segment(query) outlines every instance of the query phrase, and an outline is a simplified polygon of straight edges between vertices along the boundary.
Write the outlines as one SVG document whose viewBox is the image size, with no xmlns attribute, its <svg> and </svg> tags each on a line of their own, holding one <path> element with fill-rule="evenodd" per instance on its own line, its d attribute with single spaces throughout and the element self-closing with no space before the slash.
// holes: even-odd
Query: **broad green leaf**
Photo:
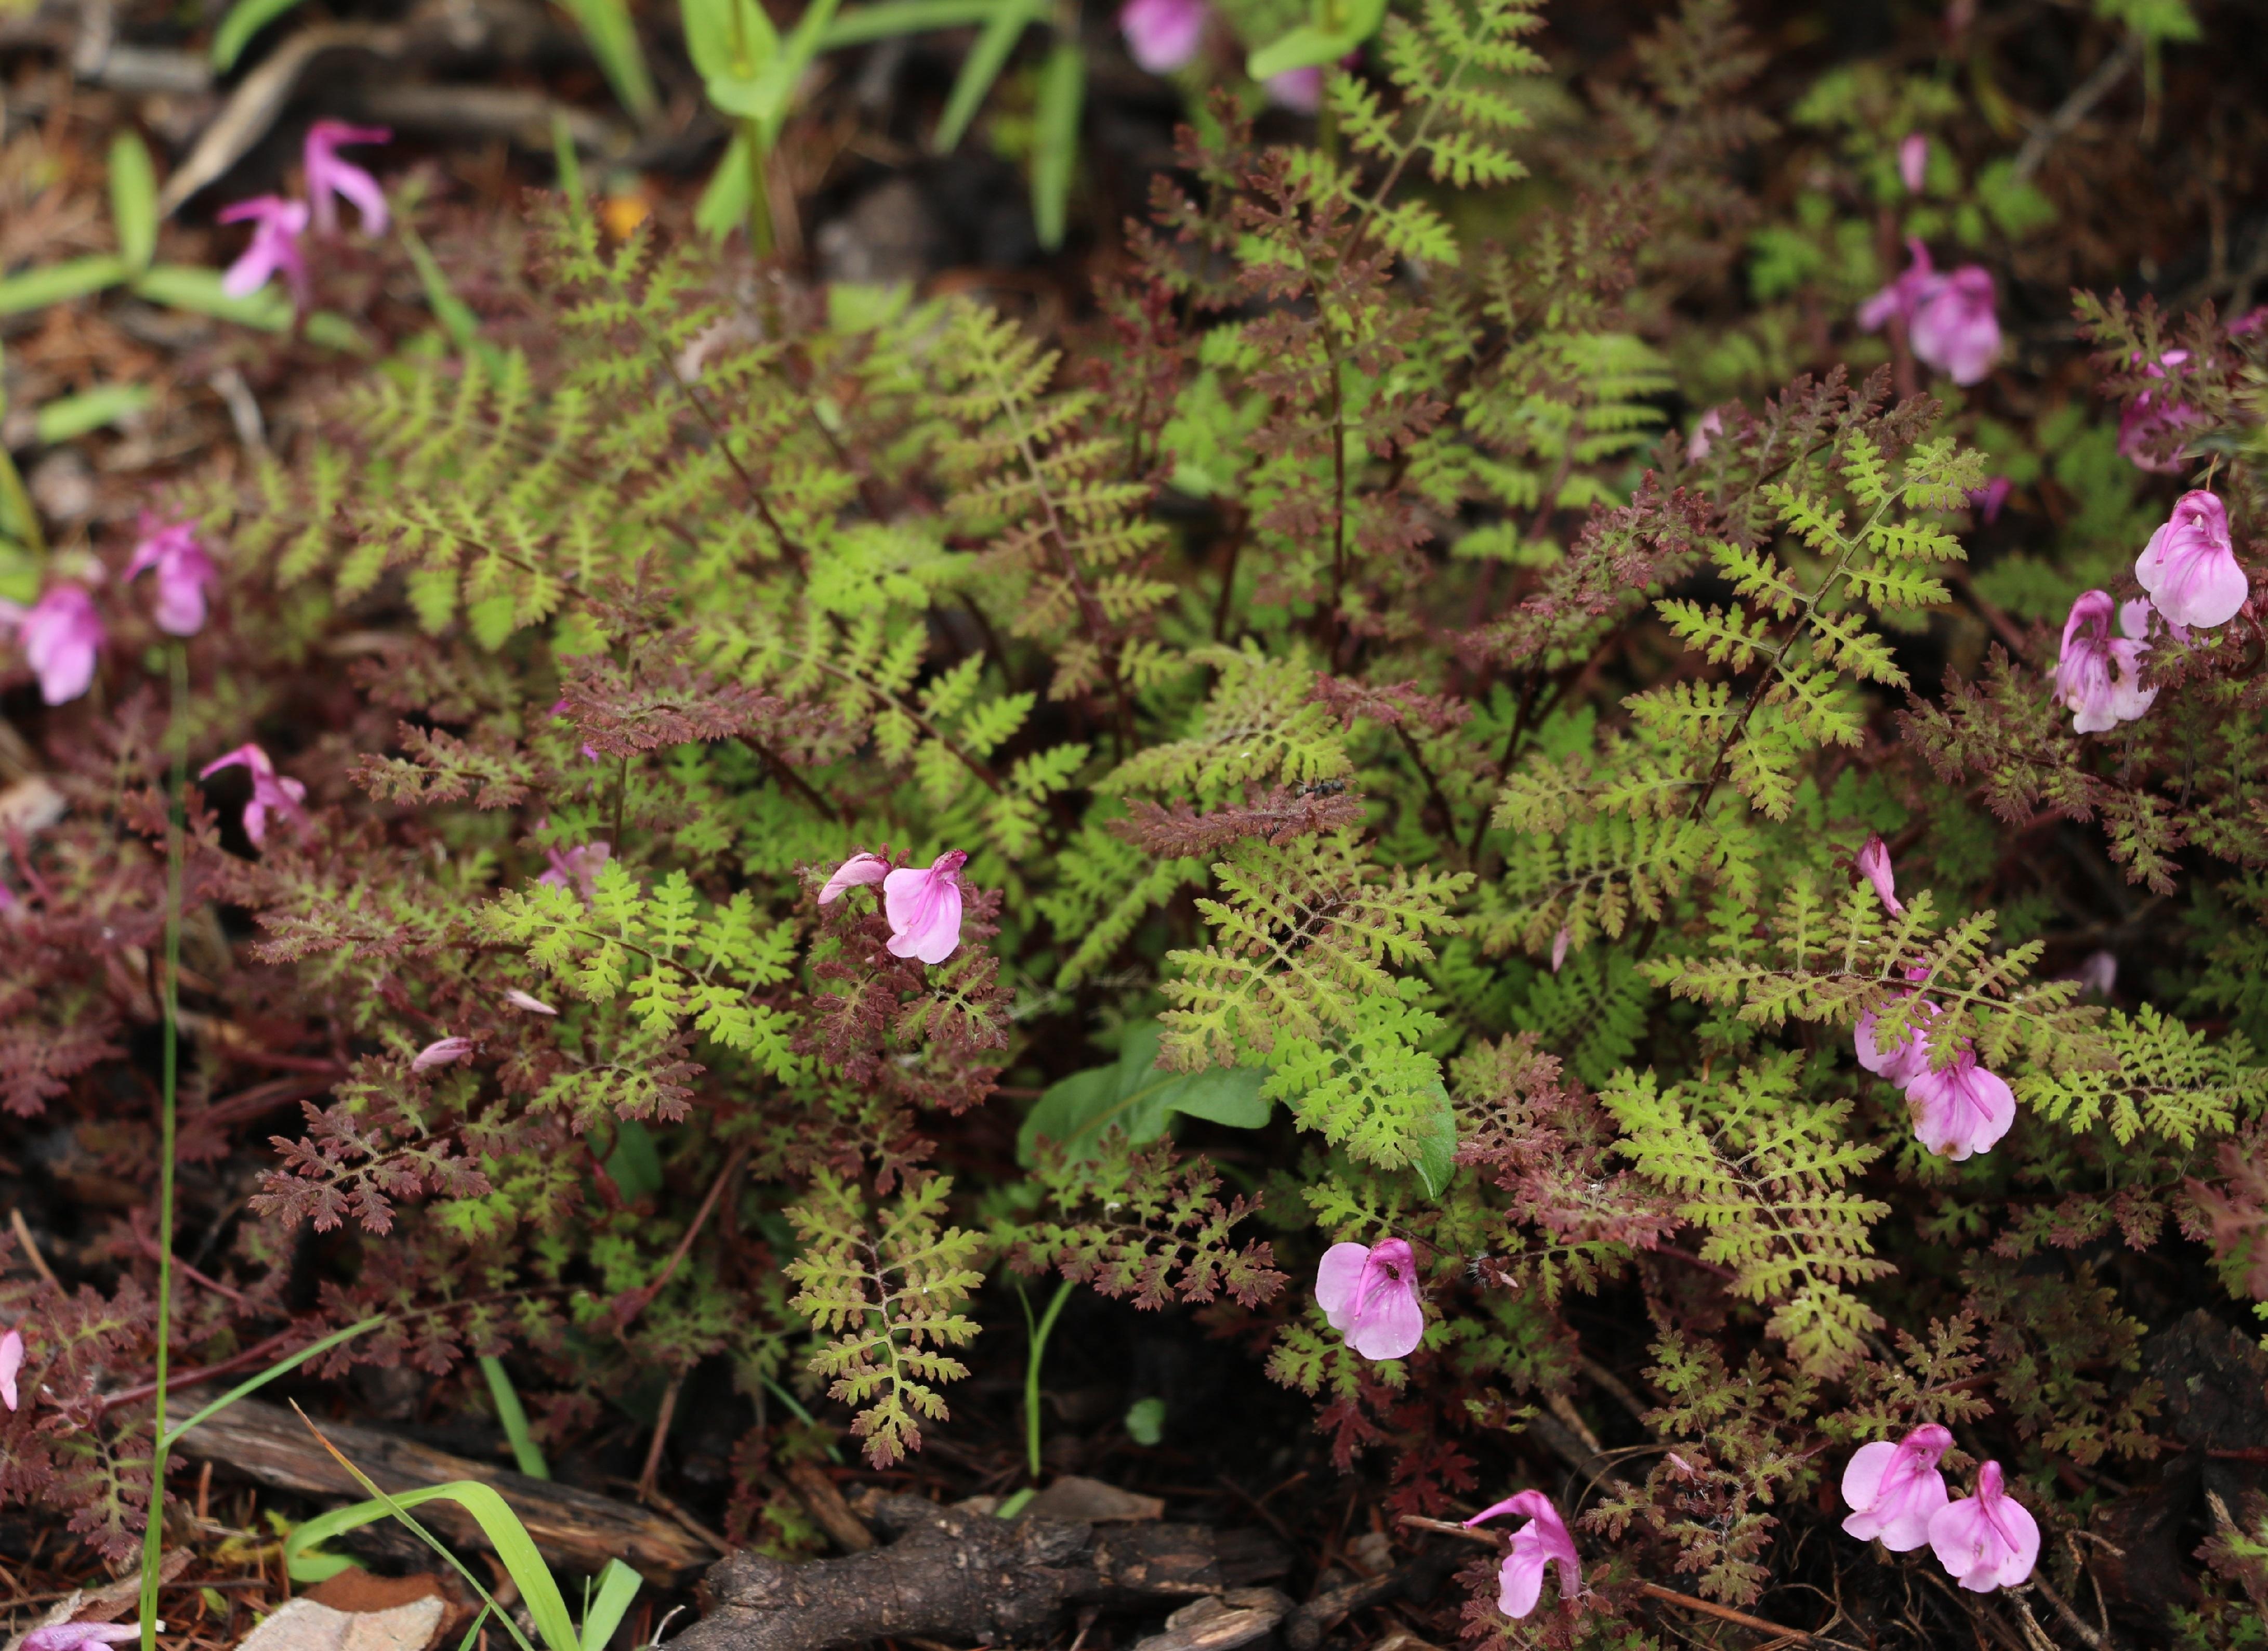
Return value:
<svg viewBox="0 0 2268 1651">
<path fill-rule="evenodd" d="M 581 1651 L 603 1651 L 625 1615 L 644 1580 L 638 1574 L 619 1559 L 610 1559 L 600 1576 L 595 1598 L 589 1600 L 581 1630 Z"/>
<path fill-rule="evenodd" d="M 48 402 L 39 409 L 35 423 L 36 438 L 42 445 L 53 445 L 70 439 L 147 408 L 154 398 L 150 387 L 138 385 L 109 385 Z"/>
<path fill-rule="evenodd" d="M 1066 229 L 1067 203 L 1078 153 L 1084 89 L 1084 57 L 1077 41 L 1060 38 L 1042 67 L 1037 96 L 1035 139 L 1032 164 L 1032 191 L 1035 225 L 1042 246 L 1053 251 L 1062 245 Z"/>
<path fill-rule="evenodd" d="M 300 0 L 237 0 L 215 33 L 210 54 L 213 69 L 225 74 L 232 68 L 254 37 L 269 24 L 294 8 Z"/>
<path fill-rule="evenodd" d="M 1271 1108 L 1258 1092 L 1269 1075 L 1258 1068 L 1229 1068 L 1182 1073 L 1156 1065 L 1163 1028 L 1152 1020 L 1130 1031 L 1116 1064 L 1077 1073 L 1049 1087 L 1018 1131 L 1018 1160 L 1028 1168 L 1042 1137 L 1072 1153 L 1090 1150 L 1108 1130 L 1121 1131 L 1136 1146 L 1160 1138 L 1176 1112 L 1242 1129 L 1264 1126 Z"/>
<path fill-rule="evenodd" d="M 636 1201 L 660 1191 L 663 1183 L 659 1157 L 650 1131 L 637 1119 L 620 1119 L 616 1124 L 615 1146 L 605 1162 L 607 1171 L 626 1200 Z"/>
<path fill-rule="evenodd" d="M 750 83 L 776 59 L 781 47 L 777 33 L 764 11 L 752 0 L 680 0 L 688 55 L 714 97 L 718 83 Z"/>
<path fill-rule="evenodd" d="M 1418 1137 L 1412 1165 L 1430 1198 L 1438 1200 L 1446 1190 L 1454 1172 L 1454 1156 L 1458 1140 L 1454 1115 L 1446 1087 L 1437 1084 L 1438 1106 L 1429 1116 L 1422 1133 Z"/>
<path fill-rule="evenodd" d="M 147 149 L 135 131 L 122 129 L 113 140 L 108 164 L 108 187 L 115 231 L 122 257 L 136 271 L 147 269 L 154 256 L 158 226 L 156 183 L 153 166 Z"/>
<path fill-rule="evenodd" d="M 1134 1442 L 1145 1448 L 1153 1448 L 1161 1442 L 1167 1408 L 1164 1399 L 1153 1396 L 1135 1401 L 1124 1413 L 1123 1422 L 1126 1431 Z"/>
<path fill-rule="evenodd" d="M 641 125 L 650 122 L 659 110 L 659 101 L 633 20 L 623 0 L 559 0 L 559 4 L 575 20 L 616 98 Z"/>
<path fill-rule="evenodd" d="M 1312 19 L 1249 55 L 1246 70 L 1254 80 L 1264 80 L 1296 69 L 1332 66 L 1378 31 L 1385 17 L 1385 0 L 1317 0 Z"/>
<path fill-rule="evenodd" d="M 956 146 L 1027 26 L 1040 18 L 1042 10 L 1035 0 L 1000 0 L 964 62 L 931 144 L 932 152 L 947 152 Z"/>
<path fill-rule="evenodd" d="M 753 195 L 754 179 L 747 130 L 736 129 L 715 171 L 696 203 L 695 217 L 696 226 L 712 237 L 721 239 L 747 221 Z"/>
<path fill-rule="evenodd" d="M 288 295 L 274 284 L 239 299 L 222 290 L 223 273 L 202 266 L 156 265 L 133 278 L 132 289 L 136 295 L 162 305 L 271 331 L 286 331 L 292 322 L 292 307 Z"/>
<path fill-rule="evenodd" d="M 74 259 L 30 270 L 0 280 L 0 315 L 19 313 L 64 301 L 116 284 L 134 274 L 128 261 L 113 255 L 96 255 Z"/>
</svg>

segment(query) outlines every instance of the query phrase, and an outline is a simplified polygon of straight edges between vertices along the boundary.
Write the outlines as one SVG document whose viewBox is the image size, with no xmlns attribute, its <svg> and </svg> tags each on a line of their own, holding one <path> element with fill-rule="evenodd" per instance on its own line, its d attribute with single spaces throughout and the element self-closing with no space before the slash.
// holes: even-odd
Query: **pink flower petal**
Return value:
<svg viewBox="0 0 2268 1651">
<path fill-rule="evenodd" d="M 871 853 L 860 852 L 850 857 L 829 878 L 819 895 L 818 903 L 823 906 L 831 903 L 853 887 L 880 882 L 889 875 L 891 868 L 887 859 Z"/>
</svg>

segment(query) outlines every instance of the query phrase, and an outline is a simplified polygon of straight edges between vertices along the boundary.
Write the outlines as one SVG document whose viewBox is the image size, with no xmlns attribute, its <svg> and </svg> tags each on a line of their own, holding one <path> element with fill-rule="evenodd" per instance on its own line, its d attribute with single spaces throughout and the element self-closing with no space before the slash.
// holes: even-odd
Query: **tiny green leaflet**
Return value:
<svg viewBox="0 0 2268 1651">
<path fill-rule="evenodd" d="M 1018 1161 L 1027 1168 L 1034 1163 L 1038 1143 L 1043 1137 L 1074 1156 L 1090 1153 L 1107 1131 L 1118 1129 L 1135 1146 L 1156 1139 L 1166 1131 L 1171 1115 L 1179 1113 L 1238 1128 L 1260 1128 L 1267 1123 L 1271 1105 L 1258 1094 L 1268 1074 L 1257 1068 L 1227 1068 L 1181 1073 L 1157 1066 L 1162 1028 L 1153 1019 L 1130 1028 L 1116 1063 L 1074 1074 L 1048 1087 L 1024 1122 L 1018 1135 Z"/>
</svg>

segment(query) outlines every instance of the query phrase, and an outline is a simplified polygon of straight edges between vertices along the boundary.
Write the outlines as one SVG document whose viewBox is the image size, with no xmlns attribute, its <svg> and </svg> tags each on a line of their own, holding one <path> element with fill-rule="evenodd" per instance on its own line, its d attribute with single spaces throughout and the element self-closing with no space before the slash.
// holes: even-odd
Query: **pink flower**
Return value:
<svg viewBox="0 0 2268 1651">
<path fill-rule="evenodd" d="M 1995 311 L 1996 288 L 1989 270 L 1969 264 L 1943 276 L 1934 271 L 1924 243 L 1913 239 L 1908 243 L 1913 262 L 1910 269 L 1862 305 L 1858 319 L 1865 330 L 1876 330 L 1895 315 L 1905 321 L 1914 355 L 1927 365 L 1948 373 L 1958 385 L 1971 385 L 1984 378 L 1999 350 L 2000 338 Z"/>
<path fill-rule="evenodd" d="M 545 1016 L 556 1016 L 558 1013 L 556 1008 L 520 989 L 510 988 L 503 994 L 509 1004 L 527 1012 Z"/>
<path fill-rule="evenodd" d="M 1921 1069 L 1906 1082 L 1905 1093 L 1918 1139 L 1932 1152 L 1960 1162 L 1977 1152 L 1989 1151 L 2007 1131 L 2015 1118 L 2013 1094 L 2004 1080 L 1977 1065 L 1973 1052 L 1964 1048 L 1943 1071 L 1928 1070 L 1926 1056 Z"/>
<path fill-rule="evenodd" d="M 1315 1294 L 1330 1326 L 1343 1332 L 1350 1348 L 1369 1360 L 1401 1359 L 1416 1350 L 1424 1331 L 1424 1315 L 1417 1284 L 1414 1256 L 1406 1240 L 1388 1237 L 1373 1248 L 1350 1242 L 1335 1244 L 1325 1252 L 1319 1267 Z"/>
<path fill-rule="evenodd" d="M 141 512 L 137 527 L 139 537 L 125 574 L 129 581 L 151 568 L 157 571 L 157 599 L 152 615 L 160 629 L 174 636 L 189 637 L 201 630 L 207 617 L 207 587 L 217 582 L 217 571 L 189 522 L 162 523 L 151 511 Z"/>
<path fill-rule="evenodd" d="M 1556 975 L 1563 969 L 1571 942 L 1571 929 L 1564 924 L 1554 935 L 1550 955 L 1551 972 Z"/>
<path fill-rule="evenodd" d="M 25 1359 L 25 1344 L 19 1329 L 12 1327 L 0 1338 L 0 1402 L 4 1402 L 10 1411 L 16 1411 L 19 1407 L 18 1377 Z"/>
<path fill-rule="evenodd" d="M 1686 457 L 1689 463 L 1697 463 L 1706 459 L 1712 450 L 1714 439 L 1724 433 L 1721 409 L 1712 408 L 1705 413 L 1696 424 L 1687 442 Z"/>
<path fill-rule="evenodd" d="M 1904 915 L 1904 908 L 1896 895 L 1894 872 L 1886 844 L 1878 833 L 1872 833 L 1855 858 L 1856 869 L 1870 880 L 1883 907 L 1892 917 Z"/>
<path fill-rule="evenodd" d="M 1298 113 L 1313 114 L 1320 108 L 1323 85 L 1323 71 L 1319 65 L 1285 70 L 1268 78 L 1263 85 L 1269 100 L 1278 106 Z"/>
<path fill-rule="evenodd" d="M 1981 1593 L 2021 1584 L 2030 1575 L 2040 1547 L 2040 1533 L 2030 1513 L 2005 1493 L 2000 1464 L 1988 1461 L 1979 1468 L 1977 1495 L 1954 1501 L 1937 1511 L 1929 1522 L 1928 1540 L 1938 1559 L 1964 1588 Z"/>
<path fill-rule="evenodd" d="M 2064 629 L 2061 652 L 2055 675 L 2055 694 L 2063 704 L 2075 713 L 2074 732 L 2081 733 L 2108 731 L 2123 721 L 2137 719 L 2149 710 L 2158 690 L 2139 686 L 2139 657 L 2149 646 L 2136 635 L 2147 617 L 2132 613 L 2139 604 L 2129 603 L 2120 613 L 2121 639 L 2110 637 L 2112 599 L 2102 590 L 2090 590 L 2075 600 Z"/>
<path fill-rule="evenodd" d="M 447 1036 L 430 1043 L 419 1051 L 411 1062 L 410 1071 L 420 1072 L 456 1063 L 466 1058 L 473 1052 L 474 1045 L 470 1039 L 461 1036 Z"/>
<path fill-rule="evenodd" d="M 1854 1510 L 1843 1522 L 1845 1532 L 1862 1541 L 1880 1538 L 1889 1551 L 1905 1551 L 1922 1547 L 1929 1539 L 1930 1518 L 1948 1504 L 1948 1493 L 1937 1463 L 1954 1441 L 1948 1430 L 1940 1425 L 1925 1424 L 1912 1429 L 1896 1444 L 1883 1440 L 1862 1446 L 1847 1463 L 1840 1485 L 1845 1501 Z"/>
<path fill-rule="evenodd" d="M 611 849 L 608 840 L 600 839 L 563 851 L 546 849 L 549 868 L 535 880 L 541 884 L 577 888 L 586 903 L 593 898 L 599 870 L 610 859 Z"/>
<path fill-rule="evenodd" d="M 1528 1490 L 1509 1497 L 1462 1522 L 1469 1529 L 1498 1515 L 1513 1514 L 1528 1517 L 1530 1522 L 1513 1534 L 1500 1568 L 1499 1608 L 1507 1618 L 1523 1618 L 1537 1605 L 1547 1566 L 1556 1562 L 1560 1566 L 1560 1594 L 1564 1600 L 1583 1592 L 1580 1561 L 1566 1524 L 1550 1499 L 1542 1491 Z"/>
<path fill-rule="evenodd" d="M 2181 432 L 2203 422 L 2202 416 L 2185 404 L 2154 390 L 2139 391 L 2122 414 L 2117 450 L 2139 468 L 2156 473 L 2176 473 L 2185 467 Z M 2144 370 L 2149 377 L 2162 379 L 2168 367 L 2178 367 L 2191 359 L 2189 351 L 2179 348 L 2164 350 L 2157 361 L 2145 365 Z M 2234 323 L 2229 329 L 2234 335 L 2238 329 Z"/>
<path fill-rule="evenodd" d="M 62 584 L 50 588 L 27 610 L 0 601 L 0 623 L 12 624 L 26 661 L 40 682 L 42 701 L 52 707 L 85 694 L 93 680 L 98 653 L 105 640 L 106 631 L 89 593 L 76 584 Z"/>
<path fill-rule="evenodd" d="M 1119 11 L 1119 24 L 1133 60 L 1148 73 L 1161 75 L 1181 69 L 1191 61 L 1198 50 L 1211 11 L 1207 0 L 1130 0 Z"/>
<path fill-rule="evenodd" d="M 308 271 L 297 238 L 307 228 L 309 210 L 306 203 L 269 195 L 231 204 L 217 216 L 221 223 L 253 220 L 254 227 L 251 242 L 225 274 L 222 289 L 230 296 L 245 299 L 263 287 L 273 275 L 282 271 L 297 303 L 304 306 L 309 296 Z"/>
<path fill-rule="evenodd" d="M 1984 521 L 1989 524 L 1995 521 L 2013 490 L 2013 483 L 2007 476 L 1995 476 L 1989 479 L 1983 488 L 1970 491 L 1966 495 L 1967 500 L 1971 506 L 1978 509 Z"/>
<path fill-rule="evenodd" d="M 2159 611 L 2171 624 L 2216 627 L 2235 616 L 2249 597 L 2249 578 L 2235 558 L 2223 504 L 2213 493 L 2192 490 L 2176 501 L 2169 521 L 2156 531 L 2135 564 L 2136 576 Z"/>
<path fill-rule="evenodd" d="M 850 857 L 830 877 L 821 891 L 817 903 L 823 906 L 831 903 L 853 887 L 881 882 L 890 874 L 891 868 L 887 859 L 871 853 L 860 852 Z"/>
<path fill-rule="evenodd" d="M 93 1645 L 107 1646 L 129 1643 L 139 1638 L 139 1625 L 131 1622 L 118 1624 L 76 1621 L 33 1630 L 23 1640 L 21 1651 L 80 1651 L 80 1647 Z"/>
<path fill-rule="evenodd" d="M 360 128 L 329 118 L 313 123 L 303 144 L 306 187 L 313 206 L 314 226 L 325 236 L 337 232 L 337 215 L 335 196 L 352 202 L 360 210 L 365 233 L 383 234 L 389 217 L 383 190 L 371 173 L 337 157 L 340 145 L 387 143 L 392 138 L 389 128 Z"/>
<path fill-rule="evenodd" d="M 1902 180 L 1910 193 L 1920 194 L 1926 180 L 1929 151 L 1928 138 L 1918 132 L 1910 134 L 1902 141 L 1898 151 L 1898 166 Z"/>
<path fill-rule="evenodd" d="M 1866 1069 L 1904 1088 L 1927 1069 L 1929 1056 L 1926 1036 L 1920 1025 L 1912 1023 L 1902 1039 L 1887 1049 L 1879 1047 L 1875 1035 L 1877 1015 L 1871 1010 L 1860 1016 L 1854 1031 L 1854 1047 L 1860 1064 Z M 1937 1006 L 1926 1001 L 1918 1008 L 1923 1016 L 1933 1016 Z"/>
<path fill-rule="evenodd" d="M 2083 991 L 2092 991 L 2107 999 L 2115 990 L 2118 967 L 2117 956 L 2106 948 L 2089 954 L 2072 974 L 2063 977 L 2079 982 Z"/>
<path fill-rule="evenodd" d="M 883 881 L 885 910 L 892 930 L 886 947 L 895 956 L 917 958 L 931 966 L 943 962 L 959 945 L 963 897 L 958 873 L 968 857 L 964 851 L 954 851 L 939 855 L 927 870 L 903 866 L 888 872 Z"/>
<path fill-rule="evenodd" d="M 308 822 L 303 805 L 306 791 L 301 781 L 277 774 L 270 759 L 260 746 L 248 742 L 219 757 L 199 771 L 199 779 L 208 778 L 223 769 L 239 766 L 247 770 L 252 778 L 252 794 L 243 808 L 242 822 L 247 837 L 256 846 L 264 843 L 269 809 L 304 829 Z"/>
</svg>

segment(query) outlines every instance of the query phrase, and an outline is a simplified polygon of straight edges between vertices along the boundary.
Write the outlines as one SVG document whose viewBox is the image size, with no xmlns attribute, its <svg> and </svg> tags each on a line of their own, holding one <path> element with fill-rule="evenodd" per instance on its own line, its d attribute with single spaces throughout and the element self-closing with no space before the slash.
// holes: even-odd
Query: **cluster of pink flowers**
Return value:
<svg viewBox="0 0 2268 1651">
<path fill-rule="evenodd" d="M 1965 1042 L 1948 1063 L 1939 1065 L 1926 1027 L 1940 1013 L 1936 1004 L 1926 999 L 1917 1004 L 1904 1036 L 1886 1047 L 1876 1038 L 1877 1015 L 1871 1011 L 1860 1016 L 1852 1037 L 1860 1065 L 1904 1089 L 1918 1139 L 1930 1150 L 1956 1161 L 1992 1148 L 2014 1123 L 2014 1095 L 2003 1080 L 1980 1065 Z M 1884 908 L 1893 916 L 1903 915 L 1888 849 L 1878 836 L 1871 836 L 1857 857 L 1857 868 L 1870 880 Z M 1926 970 L 1908 970 L 1910 983 L 1926 978 Z"/>
<path fill-rule="evenodd" d="M 886 858 L 865 852 L 855 854 L 833 873 L 818 896 L 821 906 L 830 904 L 855 886 L 882 884 L 884 908 L 891 930 L 887 945 L 893 955 L 916 958 L 930 966 L 944 962 L 960 945 L 963 898 L 960 873 L 968 857 L 965 851 L 951 851 L 939 856 L 928 868 L 893 867 Z"/>
<path fill-rule="evenodd" d="M 2032 1515 L 2007 1493 L 2000 1463 L 1987 1461 L 1979 1468 L 1975 1495 L 1951 1500 L 1938 1463 L 1954 1441 L 1948 1428 L 1923 1423 L 1898 1441 L 1875 1441 L 1855 1452 L 1845 1469 L 1840 1492 L 1853 1512 L 1843 1522 L 1845 1532 L 1860 1540 L 1879 1540 L 1892 1551 L 1910 1551 L 1926 1544 L 1961 1587 L 1980 1593 L 2021 1584 L 2029 1576 L 2038 1554 L 2041 1533 Z"/>
<path fill-rule="evenodd" d="M 1128 0 L 1119 11 L 1119 23 L 1131 57 L 1146 72 L 1163 76 L 1183 68 L 1197 56 L 1211 17 L 1211 0 Z M 1288 70 L 1270 77 L 1263 87 L 1272 102 L 1298 112 L 1313 113 L 1321 107 L 1322 70 L 1312 67 Z"/>
<path fill-rule="evenodd" d="M 1912 262 L 1905 272 L 1867 300 L 1859 311 L 1859 324 L 1867 331 L 1876 331 L 1895 317 L 1904 324 L 1915 357 L 1965 387 L 1984 379 L 2000 351 L 2001 339 L 1995 309 L 1996 288 L 1991 273 L 1979 265 L 1966 265 L 1948 273 L 1935 271 L 1926 246 L 1918 239 L 1908 241 Z"/>
<path fill-rule="evenodd" d="M 2140 686 L 2141 655 L 2149 650 L 2152 624 L 2161 621 L 2170 637 L 2185 644 L 2191 628 L 2213 629 L 2235 617 L 2250 596 L 2249 576 L 2235 556 L 2225 507 L 2215 494 L 2195 489 L 2177 500 L 2168 521 L 2157 529 L 2135 563 L 2135 577 L 2148 597 L 2117 608 L 2119 638 L 2110 635 L 2113 599 L 2102 590 L 2088 590 L 2075 600 L 2065 626 L 2053 689 L 2058 700 L 2074 713 L 2075 733 L 2105 732 L 2148 711 L 2157 691 Z"/>
<path fill-rule="evenodd" d="M 306 135 L 303 153 L 308 202 L 270 194 L 232 203 L 217 215 L 221 223 L 249 222 L 254 225 L 252 240 L 224 276 L 223 289 L 232 297 L 248 297 L 281 273 L 297 304 L 304 308 L 309 298 L 309 273 L 300 239 L 312 224 L 320 234 L 335 234 L 338 225 L 337 200 L 343 199 L 358 207 L 365 232 L 383 233 L 389 218 L 383 190 L 372 174 L 338 156 L 342 145 L 385 143 L 392 136 L 388 128 L 360 128 L 332 119 L 315 122 Z"/>
<path fill-rule="evenodd" d="M 63 580 L 49 587 L 28 608 L 0 601 L 0 630 L 11 631 L 26 663 L 39 681 L 43 703 L 55 706 L 84 696 L 91 688 L 108 633 L 90 591 L 81 583 Z M 144 509 L 137 525 L 138 538 L 124 575 L 130 583 L 145 571 L 155 571 L 152 617 L 161 630 L 183 638 L 198 633 L 208 618 L 208 593 L 217 582 L 217 570 L 190 523 L 164 520 Z"/>
</svg>

